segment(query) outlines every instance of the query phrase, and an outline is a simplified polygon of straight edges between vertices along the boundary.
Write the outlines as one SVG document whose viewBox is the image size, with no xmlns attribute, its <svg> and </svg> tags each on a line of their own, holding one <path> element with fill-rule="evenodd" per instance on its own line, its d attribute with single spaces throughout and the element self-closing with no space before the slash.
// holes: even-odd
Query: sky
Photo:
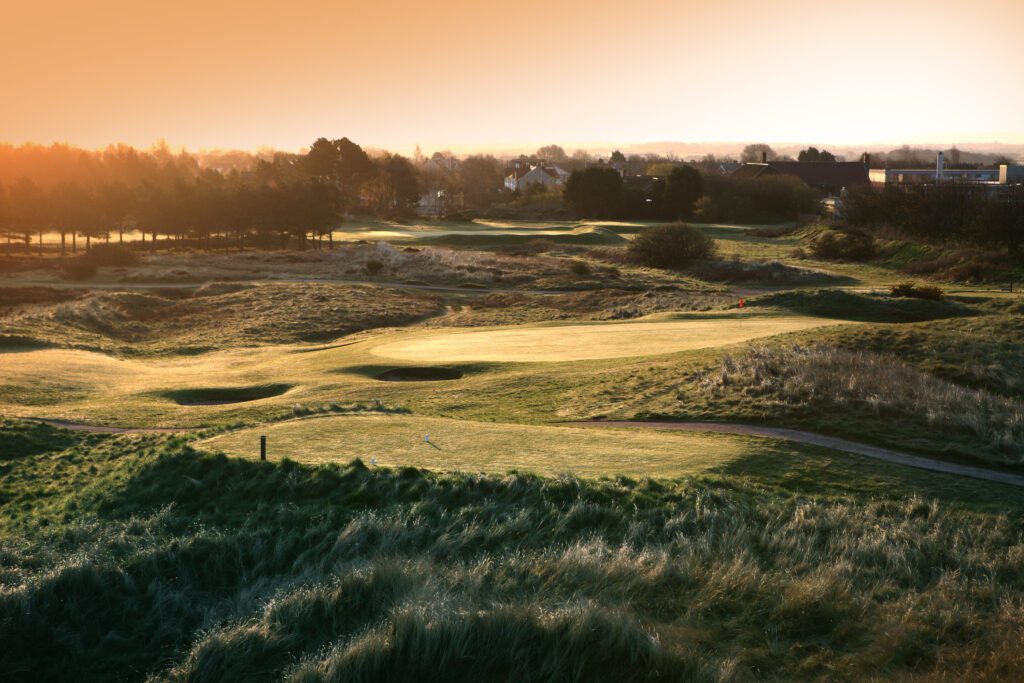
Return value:
<svg viewBox="0 0 1024 683">
<path fill-rule="evenodd" d="M 193 149 L 272 147 L 298 151 L 319 137 L 348 137 L 365 146 L 407 150 L 419 143 L 427 151 L 446 146 L 561 143 L 568 148 L 605 141 L 630 142 L 784 141 L 840 144 L 976 137 L 981 140 L 1024 142 L 1024 59 L 1018 39 L 1024 20 L 1023 0 L 863 0 L 853 3 L 830 0 L 631 0 L 521 0 L 505 3 L 476 0 L 246 0 L 63 0 L 6 3 L 0 36 L 0 142 L 64 142 L 89 148 L 120 142 L 146 147 L 159 139 Z"/>
</svg>

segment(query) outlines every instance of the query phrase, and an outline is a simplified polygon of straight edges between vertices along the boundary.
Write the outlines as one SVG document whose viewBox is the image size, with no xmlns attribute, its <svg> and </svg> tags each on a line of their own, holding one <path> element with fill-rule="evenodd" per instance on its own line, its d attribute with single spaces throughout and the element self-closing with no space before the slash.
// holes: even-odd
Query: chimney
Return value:
<svg viewBox="0 0 1024 683">
<path fill-rule="evenodd" d="M 767 151 L 762 151 L 761 156 L 761 163 L 767 163 Z"/>
<path fill-rule="evenodd" d="M 944 166 L 943 157 L 943 152 L 939 151 L 937 155 L 936 170 L 936 184 L 942 183 L 943 179 L 943 170 Z"/>
</svg>

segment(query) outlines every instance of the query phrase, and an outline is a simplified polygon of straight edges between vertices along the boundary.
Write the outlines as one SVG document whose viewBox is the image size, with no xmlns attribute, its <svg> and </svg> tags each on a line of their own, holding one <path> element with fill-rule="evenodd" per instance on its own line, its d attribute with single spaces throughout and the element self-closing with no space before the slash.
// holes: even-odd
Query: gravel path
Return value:
<svg viewBox="0 0 1024 683">
<path fill-rule="evenodd" d="M 926 458 L 819 434 L 791 429 L 723 423 L 691 422 L 596 421 L 583 421 L 566 424 L 629 428 L 640 428 L 714 432 L 778 438 L 834 449 L 913 467 L 1024 487 L 1024 476 L 1020 475 Z"/>
</svg>

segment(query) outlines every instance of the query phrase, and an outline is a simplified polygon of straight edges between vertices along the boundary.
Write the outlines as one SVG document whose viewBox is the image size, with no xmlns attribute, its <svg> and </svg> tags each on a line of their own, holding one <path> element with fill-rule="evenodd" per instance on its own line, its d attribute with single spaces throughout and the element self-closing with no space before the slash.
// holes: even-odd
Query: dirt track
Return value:
<svg viewBox="0 0 1024 683">
<path fill-rule="evenodd" d="M 703 431 L 780 438 L 807 444 L 820 446 L 913 467 L 1024 487 L 1024 476 L 930 459 L 814 433 L 782 428 L 719 423 L 693 422 L 594 421 L 564 423 L 608 427 L 662 429 L 692 431 Z"/>
</svg>

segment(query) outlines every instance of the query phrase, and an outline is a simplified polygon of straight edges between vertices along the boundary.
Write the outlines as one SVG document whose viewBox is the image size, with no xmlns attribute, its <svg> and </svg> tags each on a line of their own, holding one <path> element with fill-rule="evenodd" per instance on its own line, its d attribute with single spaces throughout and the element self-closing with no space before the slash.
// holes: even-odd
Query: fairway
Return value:
<svg viewBox="0 0 1024 683">
<path fill-rule="evenodd" d="M 690 474 L 777 449 L 796 453 L 801 449 L 775 441 L 743 436 L 690 432 L 649 432 L 487 423 L 449 419 L 395 415 L 383 416 L 324 416 L 225 433 L 199 443 L 203 448 L 218 449 L 233 457 L 259 458 L 260 435 L 267 435 L 269 460 L 288 458 L 304 463 L 347 462 L 357 457 L 369 465 L 374 458 L 378 466 L 416 466 L 438 471 L 458 471 L 503 473 L 513 469 L 547 475 L 569 473 L 587 477 L 623 475 L 669 477 Z"/>
<path fill-rule="evenodd" d="M 495 361 L 503 362 L 570 361 L 642 356 L 721 346 L 784 333 L 834 324 L 840 321 L 796 316 L 777 317 L 745 317 L 657 322 L 601 323 L 533 326 L 476 331 L 452 330 L 380 345 L 370 350 L 373 355 L 401 360 L 427 362 Z"/>
</svg>

